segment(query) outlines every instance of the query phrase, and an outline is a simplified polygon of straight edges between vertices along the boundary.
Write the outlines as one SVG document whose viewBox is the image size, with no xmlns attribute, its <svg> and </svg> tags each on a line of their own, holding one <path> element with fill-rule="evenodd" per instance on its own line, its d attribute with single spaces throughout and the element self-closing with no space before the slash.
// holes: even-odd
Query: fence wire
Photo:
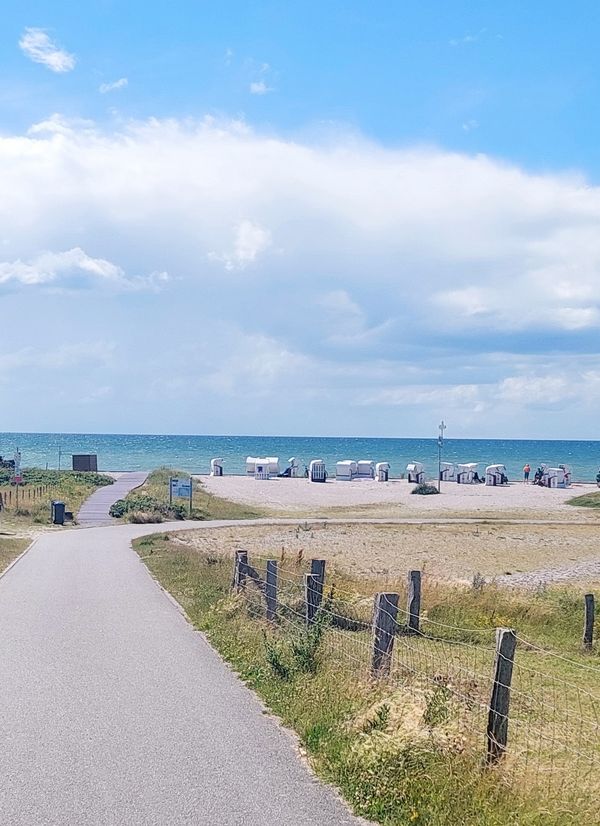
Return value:
<svg viewBox="0 0 600 826">
<path fill-rule="evenodd" d="M 573 799 L 592 799 L 600 794 L 600 724 L 599 667 L 546 650 L 517 635 L 511 683 L 505 686 L 510 691 L 507 750 L 494 768 L 501 781 L 518 783 L 529 789 L 536 787 L 558 805 Z M 386 685 L 406 705 L 406 714 L 420 715 L 420 725 L 453 749 L 479 756 L 484 767 L 487 755 L 487 735 L 497 656 L 496 629 L 468 628 L 437 622 L 422 616 L 419 630 L 408 633 L 409 610 L 399 606 L 397 616 L 387 612 L 395 632 Z M 373 629 L 373 597 L 326 582 L 319 611 L 323 629 L 321 657 L 360 681 L 372 681 Z M 304 560 L 294 567 L 277 566 L 277 620 L 274 627 L 295 634 L 306 628 L 306 590 Z M 265 617 L 264 593 L 261 584 L 248 580 L 241 592 L 250 616 L 260 619 Z M 264 580 L 264 567 L 258 566 L 259 577 Z"/>
</svg>

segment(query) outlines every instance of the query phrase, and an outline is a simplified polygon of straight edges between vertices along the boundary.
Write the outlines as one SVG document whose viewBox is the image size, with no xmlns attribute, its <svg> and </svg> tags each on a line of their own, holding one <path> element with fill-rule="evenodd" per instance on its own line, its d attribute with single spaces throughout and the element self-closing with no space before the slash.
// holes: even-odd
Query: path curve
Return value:
<svg viewBox="0 0 600 826">
<path fill-rule="evenodd" d="M 110 506 L 118 500 L 125 497 L 129 492 L 143 484 L 148 476 L 148 472 L 129 472 L 120 474 L 112 485 L 106 485 L 98 489 L 84 502 L 77 515 L 78 524 L 85 527 L 115 524 L 115 520 L 109 515 Z"/>
<path fill-rule="evenodd" d="M 248 690 L 156 584 L 130 545 L 133 538 L 165 530 L 182 529 L 181 522 L 156 525 L 125 525 L 43 533 L 0 581 L 0 729 L 3 738 L 0 753 L 0 823 L 22 826 L 49 824 L 53 826 L 179 826 L 197 824 L 232 826 L 338 826 L 364 823 L 350 814 L 333 789 L 317 781 L 299 757 L 293 739 L 265 711 L 253 693 Z"/>
</svg>

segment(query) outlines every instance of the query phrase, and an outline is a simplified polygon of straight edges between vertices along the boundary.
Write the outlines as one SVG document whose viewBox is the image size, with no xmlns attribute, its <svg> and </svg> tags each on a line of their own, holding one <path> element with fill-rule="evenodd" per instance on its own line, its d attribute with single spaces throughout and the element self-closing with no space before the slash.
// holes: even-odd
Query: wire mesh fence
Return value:
<svg viewBox="0 0 600 826">
<path fill-rule="evenodd" d="M 276 573 L 276 611 L 269 625 L 277 633 L 305 633 L 315 619 L 308 617 L 313 588 L 318 588 L 318 619 L 321 637 L 320 657 L 360 681 L 382 680 L 416 715 L 434 742 L 438 737 L 458 751 L 469 752 L 496 773 L 499 782 L 516 783 L 543 791 L 549 800 L 595 798 L 600 791 L 600 695 L 597 689 L 600 669 L 591 662 L 579 661 L 536 645 L 511 630 L 461 627 L 429 619 L 425 611 L 415 619 L 409 586 L 406 607 L 399 601 L 366 593 L 328 580 L 316 584 L 309 559 L 278 563 Z M 255 568 L 246 561 L 243 582 L 236 585 L 251 619 L 265 621 L 265 560 L 253 560 Z M 381 627 L 391 629 L 383 652 L 376 649 L 382 645 Z M 513 640 L 512 652 L 499 639 Z M 383 668 L 374 666 L 378 653 L 382 658 Z"/>
</svg>

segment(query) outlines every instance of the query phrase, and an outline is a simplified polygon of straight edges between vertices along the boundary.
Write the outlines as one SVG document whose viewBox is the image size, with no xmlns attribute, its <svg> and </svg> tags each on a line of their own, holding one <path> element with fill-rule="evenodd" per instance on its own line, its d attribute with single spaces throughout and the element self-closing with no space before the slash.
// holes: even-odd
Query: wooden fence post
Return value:
<svg viewBox="0 0 600 826">
<path fill-rule="evenodd" d="M 593 594 L 587 594 L 584 596 L 585 604 L 585 613 L 583 639 L 583 648 L 589 650 L 592 648 L 593 640 L 595 613 L 595 602 Z"/>
<path fill-rule="evenodd" d="M 318 582 L 319 598 L 319 606 L 322 600 L 324 590 L 326 567 L 326 560 L 318 559 L 311 559 L 311 568 L 310 573 L 315 576 Z"/>
<path fill-rule="evenodd" d="M 320 604 L 320 600 L 319 579 L 313 574 L 304 574 L 304 581 L 305 605 L 305 616 L 306 624 L 310 626 L 314 624 Z"/>
<path fill-rule="evenodd" d="M 399 597 L 398 593 L 390 593 L 380 592 L 375 595 L 373 623 L 373 646 L 371 671 L 374 677 L 386 676 L 390 673 L 391 658 L 397 626 L 397 620 Z"/>
<path fill-rule="evenodd" d="M 516 645 L 516 635 L 514 629 L 496 628 L 496 654 L 494 668 L 494 678 L 490 701 L 487 730 L 487 763 L 492 764 L 498 762 L 507 749 L 510 693 Z"/>
<path fill-rule="evenodd" d="M 408 575 L 408 582 L 407 611 L 408 623 L 407 627 L 410 632 L 418 632 L 420 627 L 421 586 L 421 571 L 417 570 L 411 570 Z"/>
<path fill-rule="evenodd" d="M 244 588 L 246 583 L 246 567 L 248 563 L 248 552 L 243 550 L 235 550 L 234 570 L 232 586 L 237 593 Z"/>
<path fill-rule="evenodd" d="M 270 621 L 275 621 L 277 616 L 277 593 L 278 571 L 278 564 L 277 560 L 268 560 L 266 564 L 266 583 L 265 588 L 266 610 L 266 618 Z"/>
</svg>

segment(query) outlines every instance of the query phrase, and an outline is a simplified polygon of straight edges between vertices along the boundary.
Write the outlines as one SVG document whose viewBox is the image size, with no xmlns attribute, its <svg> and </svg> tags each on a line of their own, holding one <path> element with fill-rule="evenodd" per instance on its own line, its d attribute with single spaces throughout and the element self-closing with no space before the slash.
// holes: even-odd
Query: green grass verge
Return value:
<svg viewBox="0 0 600 826">
<path fill-rule="evenodd" d="M 199 480 L 193 480 L 193 506 L 191 516 L 189 512 L 189 504 L 187 499 L 179 499 L 169 502 L 169 478 L 174 477 L 186 478 L 190 475 L 183 471 L 163 467 L 153 471 L 141 487 L 129 493 L 128 496 L 114 504 L 111 509 L 111 515 L 131 522 L 142 523 L 159 523 L 164 521 L 190 518 L 198 520 L 245 519 L 255 518 L 264 515 L 261 511 L 215 496 L 207 491 Z"/>
<path fill-rule="evenodd" d="M 533 824 L 552 826 L 577 822 L 590 813 L 588 796 L 575 803 L 553 797 L 551 801 L 529 787 L 526 780 L 491 772 L 482 765 L 483 738 L 480 718 L 471 733 L 457 735 L 454 703 L 443 685 L 421 687 L 369 681 L 364 658 L 357 669 L 351 653 L 328 645 L 337 632 L 330 628 L 318 640 L 288 620 L 273 630 L 262 618 L 262 610 L 230 595 L 231 559 L 209 555 L 172 541 L 169 535 L 159 534 L 135 540 L 134 548 L 159 582 L 179 601 L 195 626 L 205 632 L 213 645 L 280 718 L 297 733 L 319 776 L 337 785 L 356 813 L 388 826 L 411 824 L 422 826 Z M 526 594 L 507 593 L 504 600 L 497 588 L 465 588 L 462 603 L 456 590 L 439 587 L 424 594 L 429 614 L 467 627 L 471 621 L 490 631 L 494 624 L 523 624 L 549 642 L 574 641 L 577 617 L 569 619 L 569 609 L 561 594 L 539 592 L 532 597 L 538 607 L 528 608 L 532 598 Z M 370 603 L 351 580 L 343 576 L 332 609 L 357 618 L 356 655 L 367 648 L 368 631 L 360 631 Z M 443 671 L 443 643 L 424 641 L 418 655 L 425 660 L 437 645 L 439 666 Z M 564 676 L 573 667 L 560 661 L 543 663 L 543 668 Z M 481 661 L 488 665 L 493 652 L 481 649 Z M 531 714 L 530 709 L 520 710 L 515 700 L 515 714 Z M 595 686 L 596 674 L 590 671 L 589 686 Z M 462 657 L 460 645 L 451 655 Z M 525 665 L 528 654 L 522 654 L 521 663 Z M 536 668 L 540 661 L 531 655 Z"/>
<path fill-rule="evenodd" d="M 600 491 L 596 492 L 588 493 L 567 500 L 567 504 L 580 507 L 593 508 L 600 508 Z"/>
<path fill-rule="evenodd" d="M 5 470 L 0 470 L 0 491 L 5 495 L 10 491 L 12 495 L 11 505 L 1 514 L 3 523 L 13 529 L 25 528 L 50 523 L 50 504 L 52 500 L 64 501 L 67 510 L 76 514 L 83 503 L 97 488 L 115 483 L 114 479 L 108 475 L 90 472 L 47 470 L 32 468 L 23 470 L 23 482 L 19 487 L 19 507 L 16 509 L 16 488 L 9 484 L 10 474 Z"/>
</svg>

